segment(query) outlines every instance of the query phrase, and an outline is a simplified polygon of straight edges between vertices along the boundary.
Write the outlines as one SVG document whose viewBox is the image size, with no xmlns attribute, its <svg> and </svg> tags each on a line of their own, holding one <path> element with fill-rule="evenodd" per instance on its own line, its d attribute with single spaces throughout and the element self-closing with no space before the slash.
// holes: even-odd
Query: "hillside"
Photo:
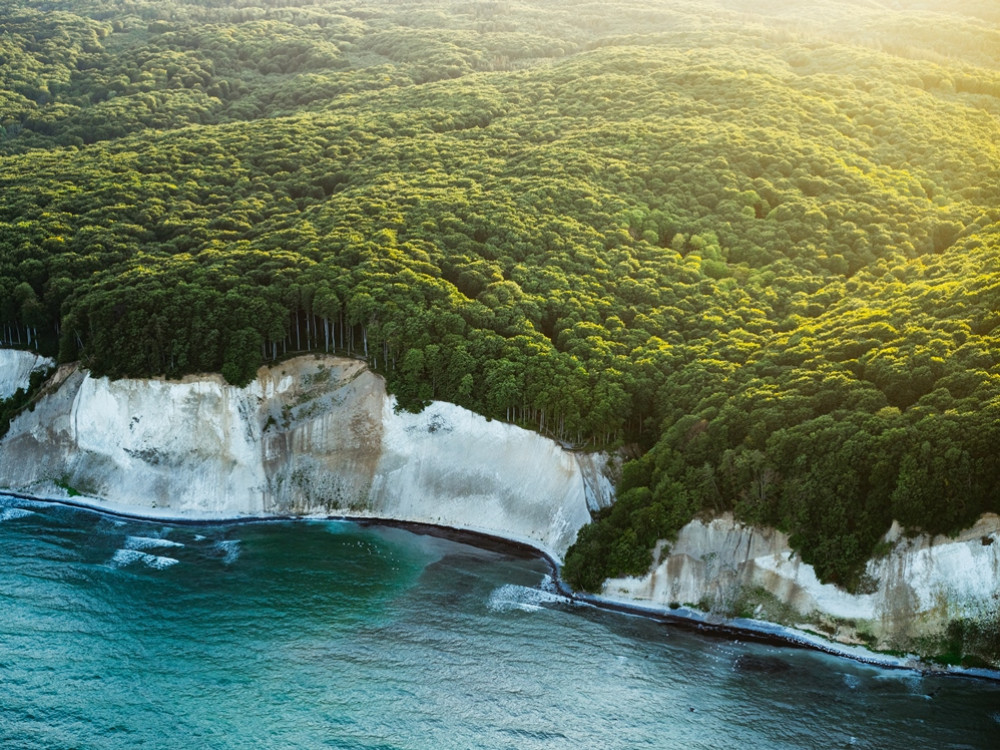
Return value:
<svg viewBox="0 0 1000 750">
<path fill-rule="evenodd" d="M 622 3 L 264 0 L 145 2 L 0 0 L 0 338 L 114 377 L 220 372 L 232 383 L 245 384 L 261 364 L 306 349 L 363 356 L 409 409 L 436 398 L 530 427 L 580 448 L 632 447 L 615 506 L 585 530 L 567 558 L 566 577 L 576 586 L 594 590 L 606 576 L 645 571 L 653 545 L 705 509 L 779 527 L 825 579 L 863 590 L 859 570 L 893 520 L 930 533 L 955 532 L 1000 503 L 1000 9 L 990 1 L 819 2 L 650 0 Z"/>
</svg>

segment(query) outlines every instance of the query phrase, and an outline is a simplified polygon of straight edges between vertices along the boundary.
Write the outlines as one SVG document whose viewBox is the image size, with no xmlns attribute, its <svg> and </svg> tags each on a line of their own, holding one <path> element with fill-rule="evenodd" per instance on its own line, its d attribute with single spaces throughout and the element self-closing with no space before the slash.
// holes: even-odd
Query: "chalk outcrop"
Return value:
<svg viewBox="0 0 1000 750">
<path fill-rule="evenodd" d="M 348 515 L 440 524 L 523 540 L 560 558 L 590 516 L 588 510 L 610 503 L 611 486 L 591 456 L 578 456 L 536 433 L 487 419 L 448 403 L 434 403 L 420 414 L 398 413 L 380 378 L 352 359 L 309 356 L 260 370 L 255 381 L 243 389 L 230 386 L 217 376 L 190 377 L 179 381 L 97 379 L 73 367 L 61 370 L 31 412 L 19 414 L 0 446 L 0 487 L 41 497 L 77 492 L 106 505 L 186 517 L 236 517 L 244 515 Z"/>
<path fill-rule="evenodd" d="M 52 360 L 28 351 L 4 348 L 0 348 L 0 400 L 6 399 L 13 395 L 18 389 L 27 389 L 33 371 L 46 369 L 55 365 Z"/>
<path fill-rule="evenodd" d="M 975 649 L 975 630 L 990 634 L 1000 622 L 1000 517 L 988 513 L 972 528 L 955 537 L 905 536 L 896 524 L 884 538 L 890 552 L 867 563 L 867 593 L 852 594 L 833 585 L 820 583 L 813 569 L 791 550 L 786 536 L 778 531 L 747 526 L 726 515 L 706 521 L 696 520 L 683 527 L 674 543 L 658 550 L 658 560 L 647 576 L 607 580 L 602 593 L 605 598 L 666 608 L 687 606 L 728 617 L 741 616 L 781 623 L 821 634 L 837 642 L 862 644 L 879 649 L 917 652 L 925 656 L 941 655 L 953 648 L 955 639 L 964 639 L 963 648 Z"/>
<path fill-rule="evenodd" d="M 560 560 L 592 512 L 614 501 L 606 456 L 574 454 L 538 434 L 482 417 L 449 403 L 434 403 L 420 414 L 397 413 L 381 379 L 356 360 L 308 355 L 262 370 L 247 388 L 232 387 L 217 376 L 188 377 L 180 381 L 104 379 L 65 365 L 50 379 L 31 409 L 20 413 L 0 443 L 0 488 L 39 497 L 62 498 L 78 494 L 90 504 L 140 515 L 193 518 L 338 515 L 430 523 L 524 541 Z M 796 555 L 781 532 L 745 526 L 726 515 L 686 525 L 672 544 L 661 543 L 648 576 L 607 581 L 601 595 L 606 599 L 664 610 L 689 606 L 723 619 L 750 617 L 819 633 L 835 641 L 931 655 L 948 651 L 958 623 L 967 647 L 969 632 L 995 633 L 1000 619 L 1000 518 L 991 514 L 956 538 L 907 537 L 895 526 L 885 539 L 889 553 L 869 563 L 867 593 L 852 594 L 817 580 L 813 569 Z M 32 370 L 52 364 L 27 353 L 0 349 L 0 387 L 10 391 L 25 385 Z"/>
</svg>

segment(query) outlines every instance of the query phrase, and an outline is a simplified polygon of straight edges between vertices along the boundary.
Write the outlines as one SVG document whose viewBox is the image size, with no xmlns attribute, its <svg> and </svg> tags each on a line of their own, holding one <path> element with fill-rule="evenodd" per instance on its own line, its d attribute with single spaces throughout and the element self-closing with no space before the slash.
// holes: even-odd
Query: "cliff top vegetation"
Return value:
<svg viewBox="0 0 1000 750">
<path fill-rule="evenodd" d="M 826 580 L 863 588 L 862 566 L 894 518 L 916 530 L 952 532 L 1000 502 L 1000 7 L 988 0 L 945 1 L 646 0 L 642 2 L 305 0 L 0 0 L 0 338 L 115 377 L 221 372 L 234 384 L 248 381 L 259 365 L 297 350 L 337 350 L 366 358 L 409 409 L 438 398 L 528 426 L 580 447 L 634 446 L 639 458 L 625 466 L 617 503 L 583 531 L 564 571 L 573 585 L 593 589 L 607 576 L 646 570 L 653 544 L 699 513 L 733 509 L 742 519 L 781 527 Z"/>
</svg>

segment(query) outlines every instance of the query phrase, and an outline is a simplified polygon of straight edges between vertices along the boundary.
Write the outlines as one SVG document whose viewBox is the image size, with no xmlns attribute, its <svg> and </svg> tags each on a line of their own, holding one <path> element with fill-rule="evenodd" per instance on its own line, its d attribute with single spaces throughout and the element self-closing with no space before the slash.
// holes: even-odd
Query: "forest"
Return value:
<svg viewBox="0 0 1000 750">
<path fill-rule="evenodd" d="M 863 592 L 865 560 L 887 551 L 879 541 L 895 518 L 913 532 L 951 533 L 1000 505 L 1000 5 L 990 0 L 830 0 L 808 4 L 786 0 L 455 0 L 0 0 L 0 345 L 29 348 L 113 378 L 219 372 L 232 384 L 246 384 L 261 365 L 301 352 L 333 352 L 364 358 L 408 410 L 442 399 L 541 432 L 577 450 L 621 450 L 631 458 L 622 469 L 617 502 L 582 531 L 563 572 L 578 589 L 596 590 L 608 576 L 645 572 L 654 546 L 697 515 L 733 511 L 739 519 L 781 528 L 822 579 Z"/>
</svg>

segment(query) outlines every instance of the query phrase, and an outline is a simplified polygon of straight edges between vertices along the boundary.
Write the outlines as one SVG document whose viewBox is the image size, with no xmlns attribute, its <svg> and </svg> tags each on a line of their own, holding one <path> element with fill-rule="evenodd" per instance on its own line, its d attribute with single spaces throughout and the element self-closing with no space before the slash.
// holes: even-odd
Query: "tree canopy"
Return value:
<svg viewBox="0 0 1000 750">
<path fill-rule="evenodd" d="M 893 519 L 930 532 L 954 532 L 1000 502 L 1000 10 L 990 1 L 901 0 L 890 8 L 849 0 L 807 5 L 786 0 L 648 0 L 641 2 L 243 0 L 0 0 L 0 338 L 115 377 L 220 372 L 232 383 L 246 383 L 261 364 L 297 351 L 338 351 L 365 358 L 409 409 L 439 398 L 538 430 L 581 449 L 629 445 L 637 458 L 624 467 L 617 503 L 583 531 L 564 573 L 575 586 L 595 589 L 607 576 L 646 570 L 653 545 L 702 511 L 734 510 L 740 518 L 783 528 L 824 579 L 863 587 L 860 571 Z"/>
</svg>

